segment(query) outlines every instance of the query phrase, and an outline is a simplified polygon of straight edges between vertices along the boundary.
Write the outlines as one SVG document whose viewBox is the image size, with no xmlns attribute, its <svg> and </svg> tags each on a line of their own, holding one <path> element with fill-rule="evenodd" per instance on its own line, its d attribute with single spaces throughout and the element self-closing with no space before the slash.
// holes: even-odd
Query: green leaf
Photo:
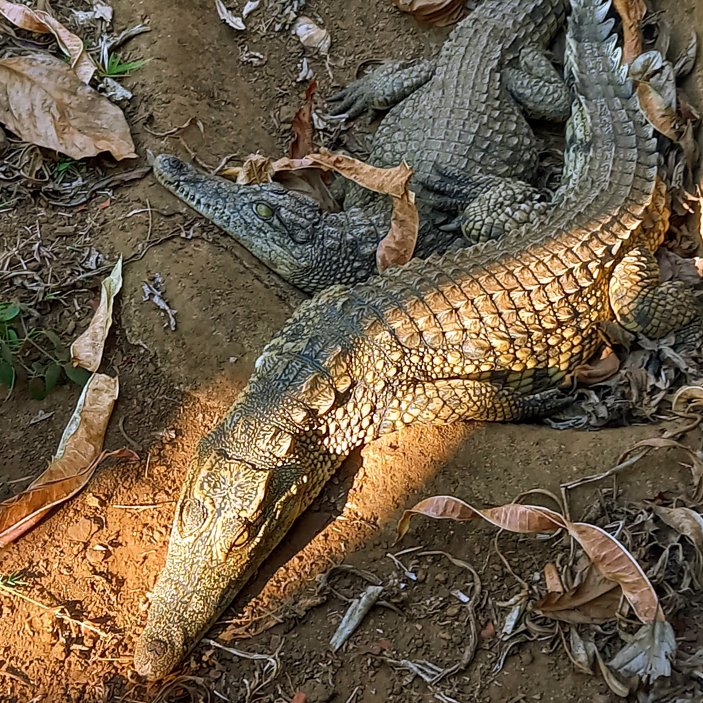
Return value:
<svg viewBox="0 0 703 703">
<path fill-rule="evenodd" d="M 10 347 L 10 343 L 4 340 L 0 339 L 0 356 L 3 361 L 8 365 L 13 366 L 13 356 L 12 351 Z"/>
<path fill-rule="evenodd" d="M 0 303 L 0 322 L 8 322 L 14 319 L 19 315 L 21 310 L 19 305 L 15 303 Z"/>
<path fill-rule="evenodd" d="M 5 386 L 11 390 L 13 388 L 15 379 L 15 371 L 13 365 L 5 360 L 0 360 L 0 384 Z"/>
<path fill-rule="evenodd" d="M 35 400 L 43 400 L 46 396 L 47 392 L 45 386 L 44 379 L 40 377 L 34 377 L 29 380 L 29 389 L 30 397 Z"/>
<path fill-rule="evenodd" d="M 13 327 L 6 327 L 6 338 L 8 342 L 12 345 L 17 345 L 19 341 L 19 337 L 16 331 Z"/>
<path fill-rule="evenodd" d="M 76 384 L 82 387 L 85 385 L 91 376 L 91 373 L 80 367 L 74 367 L 71 363 L 63 364 L 63 368 L 68 378 Z"/>
<path fill-rule="evenodd" d="M 46 338 L 50 340 L 56 350 L 58 351 L 63 350 L 64 346 L 62 342 L 56 333 L 50 330 L 44 330 L 46 329 L 40 331 Z"/>
<path fill-rule="evenodd" d="M 46 370 L 44 378 L 47 394 L 51 392 L 62 378 L 63 373 L 63 369 L 61 365 L 52 362 Z"/>
</svg>

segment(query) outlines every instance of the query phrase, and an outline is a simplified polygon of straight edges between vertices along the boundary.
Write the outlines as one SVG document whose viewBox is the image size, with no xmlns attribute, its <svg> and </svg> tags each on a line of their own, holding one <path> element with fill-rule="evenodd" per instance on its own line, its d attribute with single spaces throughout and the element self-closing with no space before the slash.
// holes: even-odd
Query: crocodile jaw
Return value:
<svg viewBox="0 0 703 703">
<path fill-rule="evenodd" d="M 309 198 L 290 192 L 277 183 L 241 185 L 229 180 L 205 174 L 170 154 L 160 154 L 154 159 L 153 172 L 160 184 L 227 233 L 269 267 L 290 283 L 310 276 L 321 243 L 316 241 L 316 228 L 323 215 L 319 206 Z"/>
</svg>

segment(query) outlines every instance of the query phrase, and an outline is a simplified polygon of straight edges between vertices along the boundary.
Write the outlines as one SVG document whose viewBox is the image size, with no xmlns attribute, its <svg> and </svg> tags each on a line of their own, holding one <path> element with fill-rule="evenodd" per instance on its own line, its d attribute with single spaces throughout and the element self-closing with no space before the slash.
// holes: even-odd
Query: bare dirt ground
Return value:
<svg viewBox="0 0 703 703">
<path fill-rule="evenodd" d="M 145 242 L 173 235 L 127 266 L 114 331 L 101 368 L 120 377 L 121 395 L 106 441 L 107 448 L 129 445 L 140 453 L 141 462 L 109 462 L 100 468 L 88 489 L 15 544 L 0 552 L 0 574 L 24 571 L 23 594 L 99 628 L 103 634 L 90 632 L 5 593 L 0 593 L 0 702 L 72 702 L 153 701 L 161 685 L 146 686 L 131 670 L 131 653 L 146 616 L 147 594 L 162 567 L 176 499 L 187 462 L 197 440 L 215 424 L 246 382 L 259 353 L 302 298 L 211 226 L 192 214 L 149 177 L 93 199 L 82 209 L 50 208 L 25 202 L 1 216 L 0 231 L 5 247 L 19 233 L 35 227 L 47 243 L 66 236 L 98 250 L 109 261 L 138 252 Z M 427 494 L 454 494 L 482 506 L 501 504 L 536 486 L 558 492 L 560 483 L 610 468 L 625 448 L 658 432 L 653 426 L 587 432 L 560 432 L 541 426 L 466 426 L 438 429 L 416 428 L 383 439 L 356 455 L 326 489 L 210 635 L 223 644 L 252 653 L 279 653 L 277 678 L 252 694 L 264 674 L 263 663 L 240 658 L 204 643 L 183 666 L 203 700 L 290 701 L 295 691 L 305 691 L 310 702 L 433 701 L 438 691 L 461 701 L 615 701 L 602 679 L 578 672 L 560 647 L 548 652 L 540 641 L 520 645 L 496 674 L 494 637 L 485 621 L 476 662 L 433 689 L 382 658 L 428 660 L 444 668 L 460 661 L 467 633 L 453 590 L 471 587 L 465 572 L 441 555 L 403 558 L 417 578 L 399 587 L 404 575 L 387 555 L 415 545 L 444 551 L 483 570 L 483 587 L 497 601 L 508 600 L 520 587 L 499 565 L 490 528 L 418 521 L 400 546 L 393 546 L 395 525 L 401 510 Z M 203 123 L 202 135 L 194 124 L 179 135 L 202 160 L 214 165 L 226 154 L 283 154 L 303 90 L 295 81 L 303 51 L 294 36 L 258 31 L 256 15 L 247 34 L 237 34 L 219 21 L 211 0 L 114 0 L 117 29 L 148 20 L 153 30 L 129 43 L 129 52 L 151 61 L 124 82 L 136 95 L 127 112 L 142 163 L 146 149 L 188 155 L 179 139 L 152 136 L 195 117 Z M 353 78 L 359 63 L 367 59 L 432 54 L 447 31 L 421 28 L 387 2 L 311 0 L 306 11 L 332 32 L 331 81 L 323 61 L 313 59 L 322 95 Z M 49 461 L 80 391 L 66 384 L 41 401 L 33 401 L 21 387 L 0 408 L 0 500 L 26 485 Z M 318 594 L 314 578 L 342 560 L 396 587 L 395 609 L 375 608 L 348 645 L 333 655 L 327 645 L 347 605 L 367 584 L 353 571 L 333 575 L 334 590 Z M 620 482 L 629 500 L 687 492 L 691 473 L 679 463 L 684 457 L 674 452 L 651 455 Z M 550 544 L 503 536 L 501 550 L 522 578 L 531 579 L 549 559 Z M 95 278 L 66 305 L 52 306 L 53 329 L 84 328 L 100 285 Z M 693 0 L 663 5 L 675 28 L 675 41 L 684 42 L 691 25 L 703 30 L 703 6 Z M 165 280 L 165 297 L 177 313 L 178 328 L 171 332 L 158 308 L 142 300 L 142 283 L 157 272 Z M 684 86 L 693 105 L 703 107 L 703 65 Z M 693 643 L 701 638 L 693 614 L 676 632 Z M 240 63 L 244 46 L 268 57 L 261 68 Z M 583 507 L 599 499 L 595 488 L 577 492 L 575 505 Z M 189 700 L 183 689 L 164 694 L 161 700 Z M 507 610 L 498 608 L 493 625 L 500 627 Z M 40 410 L 53 415 L 30 426 Z"/>
</svg>

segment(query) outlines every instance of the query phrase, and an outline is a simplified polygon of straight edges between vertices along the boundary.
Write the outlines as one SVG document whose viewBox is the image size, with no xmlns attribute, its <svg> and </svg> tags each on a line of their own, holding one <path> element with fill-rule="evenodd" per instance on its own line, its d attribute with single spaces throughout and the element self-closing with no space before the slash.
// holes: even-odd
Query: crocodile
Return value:
<svg viewBox="0 0 703 703">
<path fill-rule="evenodd" d="M 146 623 L 133 653 L 136 672 L 157 679 L 170 672 L 216 620 L 354 448 L 410 424 L 467 421 L 517 421 L 543 416 L 564 405 L 561 387 L 565 376 L 594 355 L 601 343 L 601 325 L 615 322 L 627 329 L 654 338 L 673 333 L 680 344 L 699 342 L 703 334 L 692 291 L 680 283 L 660 282 L 654 253 L 668 228 L 668 193 L 657 171 L 658 153 L 652 128 L 642 114 L 607 15 L 611 0 L 571 0 L 565 67 L 574 98 L 566 131 L 565 176 L 554 207 L 496 240 L 419 259 L 354 286 L 337 285 L 302 303 L 276 338 L 265 347 L 248 384 L 219 425 L 201 440 L 191 460 L 177 506 L 164 568 L 153 589 Z"/>
<path fill-rule="evenodd" d="M 570 100 L 567 88 L 544 51 L 564 23 L 566 0 L 487 0 L 452 31 L 436 60 L 418 60 L 387 63 L 331 98 L 334 113 L 353 119 L 365 109 L 375 111 L 389 109 L 374 136 L 369 163 L 382 167 L 395 166 L 405 159 L 414 170 L 414 180 L 421 225 L 415 252 L 420 258 L 466 241 L 441 208 L 434 207 L 432 185 L 442 167 L 472 174 L 475 199 L 473 228 L 463 227 L 471 243 L 500 234 L 544 205 L 541 195 L 533 185 L 538 163 L 538 143 L 523 113 L 531 117 L 563 122 L 569 116 Z M 159 182 L 238 241 L 283 278 L 305 292 L 314 293 L 336 283 L 357 283 L 374 274 L 378 243 L 389 231 L 391 212 L 390 199 L 349 182 L 342 212 L 326 212 L 311 198 L 290 191 L 277 184 L 241 185 L 204 173 L 168 154 L 161 154 L 153 161 L 154 174 Z"/>
</svg>

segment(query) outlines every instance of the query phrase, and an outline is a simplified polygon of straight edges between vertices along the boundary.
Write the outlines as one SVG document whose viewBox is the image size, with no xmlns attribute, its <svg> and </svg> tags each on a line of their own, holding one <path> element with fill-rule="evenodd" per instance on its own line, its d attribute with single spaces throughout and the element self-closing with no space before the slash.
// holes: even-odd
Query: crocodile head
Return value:
<svg viewBox="0 0 703 703">
<path fill-rule="evenodd" d="M 276 183 L 241 185 L 226 179 L 205 174 L 171 155 L 161 154 L 155 158 L 153 165 L 154 174 L 160 183 L 195 210 L 218 226 L 284 279 L 304 290 L 313 293 L 329 285 L 329 273 L 320 262 L 324 260 L 328 265 L 350 268 L 348 283 L 358 280 L 356 269 L 372 271 L 374 248 L 378 237 L 371 236 L 370 261 L 364 261 L 364 252 L 359 252 L 363 223 L 359 223 L 352 238 L 348 219 L 343 214 L 324 212 L 313 199 L 299 193 L 291 191 Z M 345 282 L 345 271 L 334 275 L 334 280 Z M 330 257 L 330 252 L 337 252 L 337 256 Z"/>
<path fill-rule="evenodd" d="M 153 589 L 147 622 L 135 648 L 134 665 L 137 672 L 151 680 L 163 677 L 172 670 L 208 630 L 307 506 L 320 486 L 301 469 L 303 453 L 293 435 L 265 422 L 253 422 L 250 416 L 235 420 L 227 420 L 201 442 L 191 462 L 175 514 L 165 566 Z"/>
</svg>

